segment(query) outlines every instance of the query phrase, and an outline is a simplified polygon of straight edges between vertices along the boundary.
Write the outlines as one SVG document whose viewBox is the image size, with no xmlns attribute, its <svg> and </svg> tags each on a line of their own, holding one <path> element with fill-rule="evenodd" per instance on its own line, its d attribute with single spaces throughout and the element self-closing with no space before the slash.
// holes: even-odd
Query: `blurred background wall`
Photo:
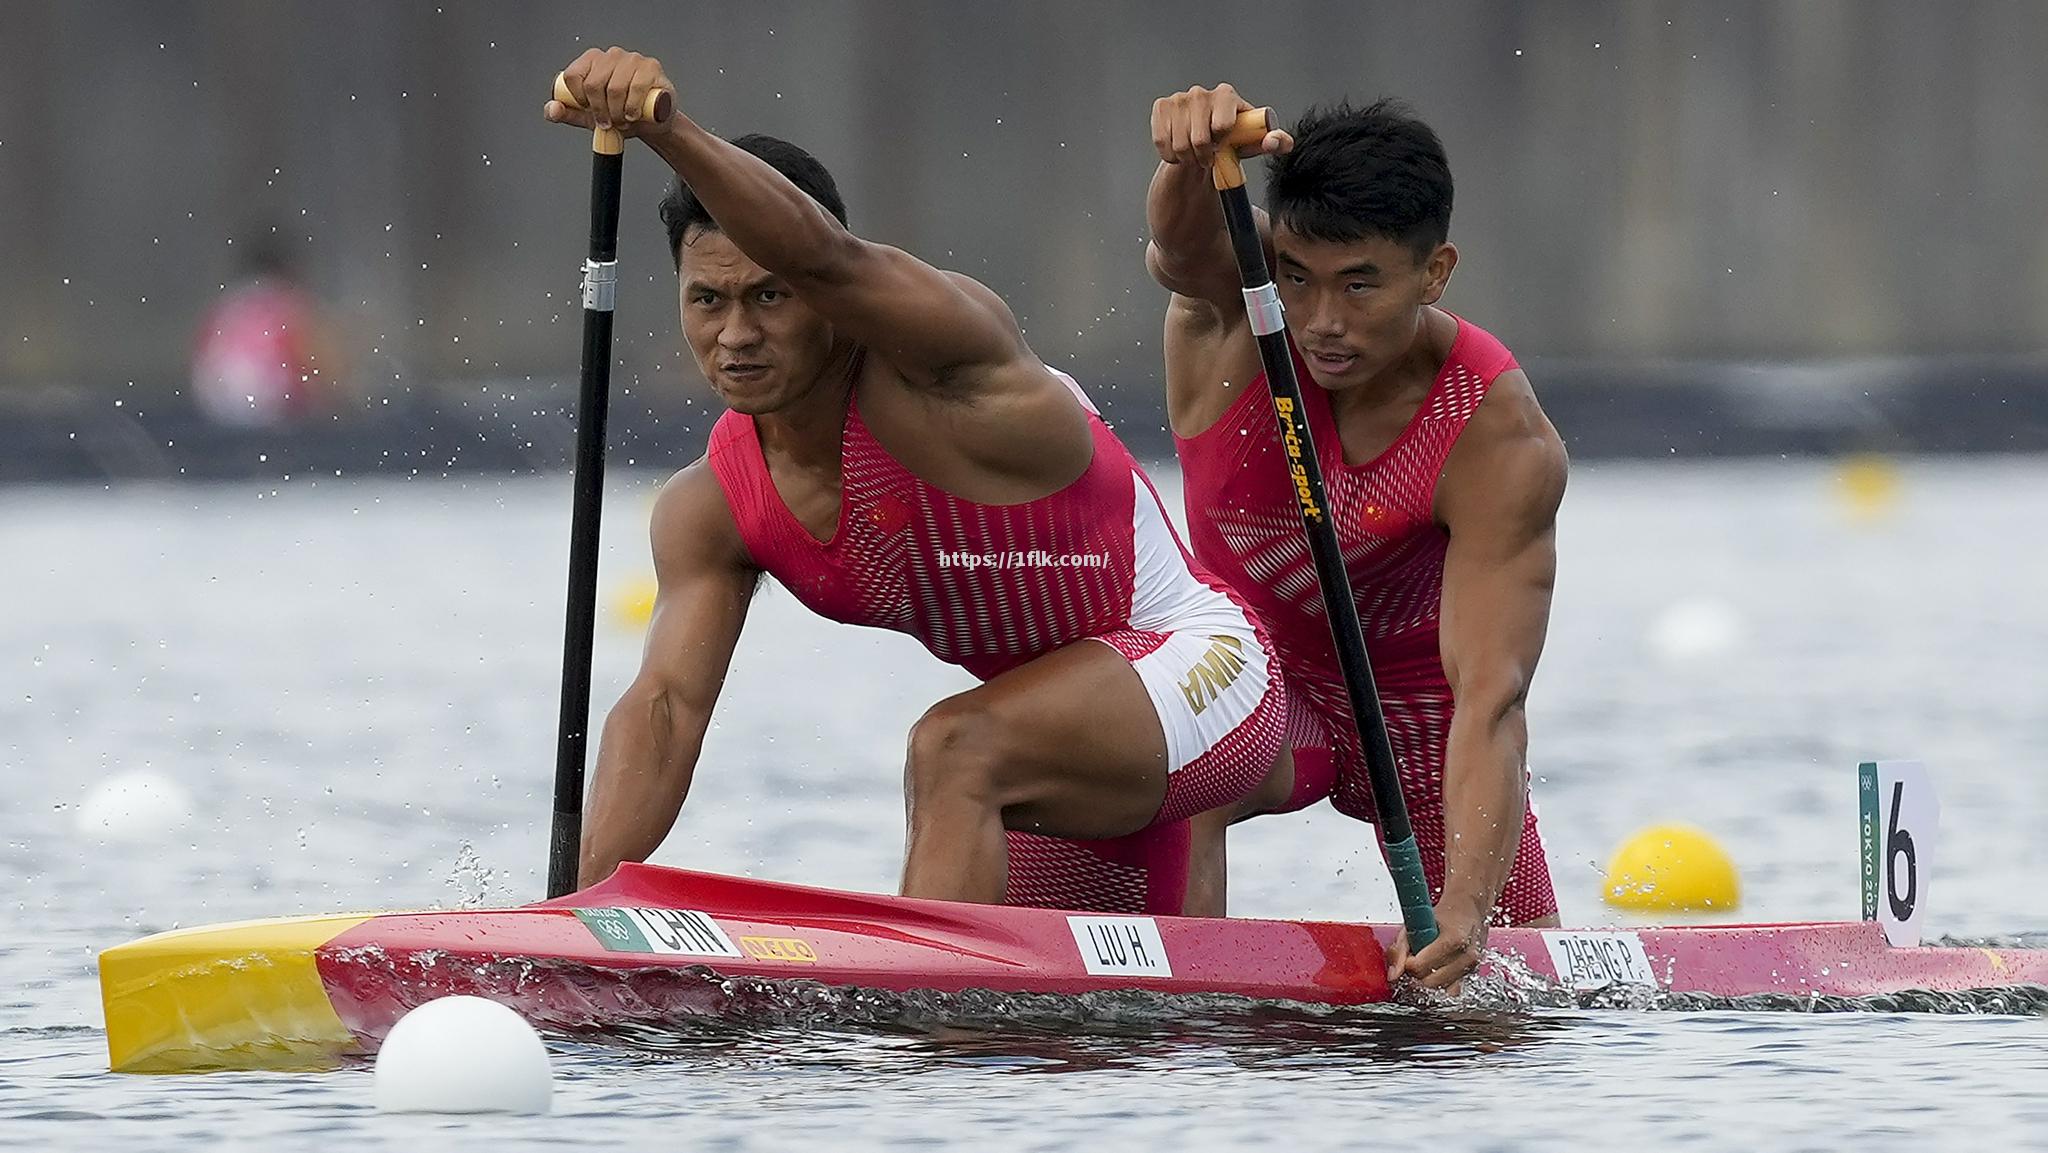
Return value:
<svg viewBox="0 0 2048 1153">
<path fill-rule="evenodd" d="M 307 285 L 329 305 L 361 411 L 466 396 L 508 422 L 504 398 L 573 391 L 588 159 L 578 134 L 540 119 L 550 77 L 586 46 L 616 43 L 660 55 L 691 114 L 719 132 L 769 131 L 806 145 L 837 173 L 857 230 L 983 279 L 1011 301 L 1041 356 L 1078 374 L 1130 425 L 1157 427 L 1159 293 L 1141 266 L 1150 100 L 1175 89 L 1227 80 L 1290 117 L 1315 100 L 1405 96 L 1445 138 L 1459 187 L 1452 232 L 1464 256 L 1446 303 L 1497 332 L 1564 393 L 1582 386 L 1607 397 L 1589 411 L 1626 415 L 1629 387 L 1680 361 L 1796 364 L 1762 391 L 1855 391 L 1858 363 L 2027 363 L 2048 346 L 2048 6 L 2011 0 L 1802 0 L 1702 3 L 1467 0 L 1429 4 L 1312 0 L 1260 3 L 699 2 L 686 4 L 83 2 L 0 10 L 0 205 L 0 403 L 32 411 L 25 397 L 131 397 L 143 420 L 175 421 L 200 317 L 238 276 L 240 251 L 271 230 Z M 679 343 L 672 276 L 653 208 L 668 175 L 649 154 L 629 153 L 617 384 L 655 413 L 702 388 Z"/>
</svg>

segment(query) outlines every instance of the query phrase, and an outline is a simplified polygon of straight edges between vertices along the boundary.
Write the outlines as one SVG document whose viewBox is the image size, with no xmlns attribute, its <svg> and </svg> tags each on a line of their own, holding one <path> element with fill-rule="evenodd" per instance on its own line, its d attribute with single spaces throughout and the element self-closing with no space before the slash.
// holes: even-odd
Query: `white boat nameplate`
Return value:
<svg viewBox="0 0 2048 1153">
<path fill-rule="evenodd" d="M 1169 977 L 1173 975 L 1169 958 L 1155 921 L 1148 917 L 1069 916 L 1067 920 L 1086 972 L 1092 975 L 1148 976 Z"/>
<path fill-rule="evenodd" d="M 610 951 L 685 956 L 741 958 L 742 953 L 709 915 L 693 910 L 649 908 L 581 908 L 573 911 L 603 947 Z"/>
<path fill-rule="evenodd" d="M 1560 984 L 1576 990 L 1598 989 L 1617 984 L 1656 987 L 1660 984 L 1637 933 L 1606 931 L 1544 931 L 1542 935 Z"/>
</svg>

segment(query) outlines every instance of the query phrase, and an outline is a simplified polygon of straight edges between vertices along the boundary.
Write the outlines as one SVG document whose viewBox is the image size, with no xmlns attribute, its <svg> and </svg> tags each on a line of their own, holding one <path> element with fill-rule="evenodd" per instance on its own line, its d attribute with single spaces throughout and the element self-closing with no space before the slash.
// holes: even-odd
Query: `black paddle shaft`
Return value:
<svg viewBox="0 0 2048 1153">
<path fill-rule="evenodd" d="M 583 327 L 568 587 L 548 888 L 549 898 L 562 896 L 576 889 L 581 845 L 597 576 L 616 279 L 616 254 L 622 166 L 622 152 L 593 151 L 589 246 L 582 284 Z"/>
<path fill-rule="evenodd" d="M 615 295 L 617 280 L 616 256 L 624 140 L 617 129 L 602 127 L 593 130 L 589 246 L 582 279 L 583 328 L 568 588 L 548 888 L 549 899 L 569 894 L 577 887 L 581 846 L 600 527 Z M 657 123 L 667 121 L 673 106 L 671 92 L 664 88 L 648 91 L 641 107 L 627 117 Z M 571 108 L 582 108 L 560 73 L 554 82 L 553 99 Z"/>
</svg>

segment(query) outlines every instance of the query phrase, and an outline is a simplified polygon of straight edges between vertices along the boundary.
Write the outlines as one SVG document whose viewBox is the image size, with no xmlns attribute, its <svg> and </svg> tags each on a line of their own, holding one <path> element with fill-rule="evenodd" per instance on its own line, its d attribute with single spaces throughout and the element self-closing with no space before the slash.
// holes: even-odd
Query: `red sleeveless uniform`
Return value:
<svg viewBox="0 0 2048 1153">
<path fill-rule="evenodd" d="M 1454 705 L 1439 646 L 1439 619 L 1448 536 L 1433 516 L 1436 487 L 1452 447 L 1497 376 L 1518 366 L 1509 350 L 1489 333 L 1460 318 L 1454 343 L 1430 391 L 1400 437 L 1376 458 L 1361 465 L 1346 465 L 1328 396 L 1296 353 L 1296 370 L 1326 487 L 1327 504 L 1346 563 L 1406 800 L 1433 896 L 1440 896 L 1444 878 L 1443 772 Z M 1296 748 L 1297 786 L 1291 809 L 1328 797 L 1340 812 L 1370 822 L 1373 806 L 1359 742 L 1263 373 L 1214 426 L 1191 438 L 1176 438 L 1184 476 L 1190 540 L 1198 560 L 1241 592 L 1269 631 L 1290 693 L 1289 738 Z M 1527 810 L 1516 862 L 1496 908 L 1496 919 L 1521 923 L 1557 912 L 1533 801 Z"/>
<path fill-rule="evenodd" d="M 1257 786 L 1281 749 L 1286 710 L 1283 682 L 1269 671 L 1266 638 L 1232 590 L 1197 566 L 1178 537 L 1148 479 L 1071 379 L 1056 373 L 1087 411 L 1094 452 L 1084 474 L 1046 498 L 1010 505 L 984 505 L 957 497 L 915 475 L 878 443 L 859 415 L 857 394 L 848 407 L 842 434 L 842 492 L 838 522 L 830 540 L 820 541 L 792 515 L 773 484 L 752 417 L 728 411 L 713 426 L 708 453 L 750 559 L 814 611 L 833 620 L 906 632 L 939 658 L 986 680 L 1072 643 L 1095 639 L 1119 651 L 1140 675 L 1167 737 L 1169 786 L 1162 808 L 1145 831 L 1111 841 L 1087 843 L 1011 831 L 1008 903 L 1120 912 L 1180 912 L 1187 888 L 1188 816 L 1239 800 Z"/>
</svg>

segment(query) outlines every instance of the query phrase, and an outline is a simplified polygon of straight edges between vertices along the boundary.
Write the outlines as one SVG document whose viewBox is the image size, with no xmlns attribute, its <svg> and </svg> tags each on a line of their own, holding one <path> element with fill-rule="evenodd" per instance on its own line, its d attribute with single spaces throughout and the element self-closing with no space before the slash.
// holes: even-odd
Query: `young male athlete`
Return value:
<svg viewBox="0 0 2048 1153">
<path fill-rule="evenodd" d="M 909 832 L 901 891 L 910 896 L 1121 911 L 1180 912 L 1187 890 L 1188 817 L 1243 800 L 1266 779 L 1281 749 L 1284 691 L 1268 670 L 1265 637 L 1226 587 L 1191 563 L 1149 482 L 1073 383 L 1032 354 L 1007 306 L 985 286 L 851 234 L 832 177 L 802 149 L 763 136 L 724 142 L 678 112 L 660 124 L 628 120 L 653 89 L 671 88 L 656 59 L 616 49 L 584 52 L 563 74 L 583 112 L 550 100 L 547 119 L 581 126 L 608 125 L 647 143 L 680 178 L 661 208 L 679 273 L 683 334 L 705 377 L 730 410 L 715 423 L 706 457 L 672 477 L 657 499 L 651 533 L 659 588 L 641 670 L 604 725 L 579 869 L 586 886 L 657 849 L 677 818 L 754 588 L 766 572 L 821 616 L 905 632 L 984 683 L 932 706 L 910 733 L 905 779 Z"/>
<path fill-rule="evenodd" d="M 1267 134 L 1270 252 L 1320 465 L 1443 935 L 1412 957 L 1397 943 L 1392 964 L 1434 987 L 1449 986 L 1476 964 L 1490 923 L 1555 924 L 1556 906 L 1533 810 L 1527 807 L 1525 700 L 1545 636 L 1555 571 L 1554 520 L 1566 484 L 1567 455 L 1510 352 L 1482 328 L 1437 307 L 1459 256 L 1447 239 L 1453 180 L 1436 134 L 1397 103 L 1311 111 L 1292 133 Z M 1371 821 L 1373 810 L 1359 745 L 1209 167 L 1218 141 L 1248 105 L 1228 84 L 1179 92 L 1154 103 L 1151 134 L 1162 162 L 1149 189 L 1150 271 L 1172 294 L 1166 325 L 1167 402 L 1185 478 L 1189 534 L 1197 559 L 1243 594 L 1270 631 L 1290 696 L 1294 809 L 1328 796 L 1341 812 Z M 1257 802 L 1198 821 L 1197 884 L 1220 884 L 1221 824 L 1257 810 Z"/>
</svg>

